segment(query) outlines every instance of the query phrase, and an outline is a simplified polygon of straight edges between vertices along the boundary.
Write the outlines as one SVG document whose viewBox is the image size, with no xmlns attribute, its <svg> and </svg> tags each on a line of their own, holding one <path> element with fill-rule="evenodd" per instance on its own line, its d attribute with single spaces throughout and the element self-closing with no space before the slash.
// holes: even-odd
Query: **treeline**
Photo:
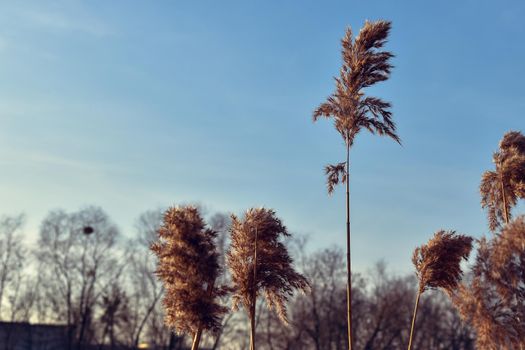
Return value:
<svg viewBox="0 0 525 350">
<path fill-rule="evenodd" d="M 145 212 L 137 219 L 135 237 L 126 239 L 102 208 L 88 207 L 76 212 L 52 211 L 42 221 L 37 239 L 33 243 L 24 241 L 24 216 L 1 217 L 0 222 L 0 316 L 2 321 L 50 323 L 66 325 L 69 349 L 118 348 L 138 348 L 142 343 L 157 349 L 180 349 L 190 346 L 214 349 L 245 349 L 256 344 L 259 349 L 339 349 L 348 347 L 346 261 L 342 248 L 331 248 L 311 252 L 304 237 L 291 235 L 273 210 L 264 208 L 250 209 L 241 216 L 219 213 L 207 215 L 193 205 Z M 409 344 L 414 349 L 522 349 L 525 336 L 525 216 L 512 217 L 514 206 L 525 197 L 525 135 L 512 131 L 505 134 L 494 157 L 495 169 L 483 173 L 480 189 L 482 207 L 486 209 L 491 235 L 478 240 L 450 231 L 439 231 L 425 244 L 415 250 L 413 258 L 416 275 L 391 276 L 382 262 L 366 274 L 352 273 L 352 330 L 356 349 L 403 349 Z M 463 279 L 460 261 L 466 257 L 475 248 L 475 259 Z"/>
<path fill-rule="evenodd" d="M 70 326 L 70 349 L 81 349 L 88 345 L 106 345 L 114 349 L 126 347 L 135 348 L 142 343 L 147 343 L 151 348 L 180 349 L 191 344 L 191 336 L 176 335 L 164 325 L 163 286 L 154 273 L 156 269 L 156 258 L 149 250 L 151 243 L 157 239 L 157 232 L 162 223 L 162 211 L 148 211 L 137 218 L 135 238 L 125 238 L 107 214 L 99 207 L 89 207 L 76 212 L 51 211 L 41 223 L 38 239 L 34 242 L 24 242 L 24 216 L 3 217 L 0 223 L 0 311 L 1 321 L 20 322 L 58 323 Z M 340 248 L 331 248 L 309 253 L 304 237 L 288 238 L 284 241 L 294 259 L 296 269 L 308 279 L 311 288 L 308 293 L 295 295 L 288 304 L 288 326 L 284 326 L 278 316 L 264 306 L 265 300 L 258 300 L 255 323 L 257 344 L 259 349 L 344 349 L 347 340 L 346 319 L 346 277 L 345 256 Z M 366 275 L 354 273 L 352 305 L 355 310 L 353 324 L 357 336 L 356 347 L 364 349 L 400 349 L 406 347 L 417 283 L 414 276 L 390 276 L 384 263 L 380 263 Z M 473 333 L 461 324 L 459 317 L 446 299 L 439 295 L 435 298 L 426 298 L 421 302 L 414 348 L 429 349 L 473 349 Z M 215 334 L 204 333 L 201 347 L 217 349 L 247 349 L 249 342 L 249 319 L 241 311 L 225 313 L 220 320 L 220 328 Z M 230 215 L 219 213 L 205 216 L 210 227 L 217 233 L 214 239 L 220 265 L 224 267 L 229 239 Z M 227 269 L 223 269 L 218 285 L 229 285 L 231 278 Z M 220 300 L 223 305 L 231 307 L 231 296 L 227 295 Z M 93 233 L 85 233 L 85 227 L 93 227 Z"/>
<path fill-rule="evenodd" d="M 142 214 L 136 224 L 136 234 L 134 239 L 125 239 L 118 228 L 100 207 L 88 207 L 76 212 L 58 210 L 50 212 L 41 223 L 38 239 L 30 244 L 24 244 L 23 216 L 3 217 L 0 223 L 0 316 L 1 321 L 51 323 L 68 325 L 68 342 L 71 349 L 81 348 L 85 344 L 104 344 L 136 346 L 145 339 L 151 339 L 153 344 L 168 344 L 175 341 L 163 325 L 163 317 L 159 301 L 164 291 L 153 273 L 156 264 L 147 250 L 160 221 L 160 213 L 153 211 Z"/>
</svg>

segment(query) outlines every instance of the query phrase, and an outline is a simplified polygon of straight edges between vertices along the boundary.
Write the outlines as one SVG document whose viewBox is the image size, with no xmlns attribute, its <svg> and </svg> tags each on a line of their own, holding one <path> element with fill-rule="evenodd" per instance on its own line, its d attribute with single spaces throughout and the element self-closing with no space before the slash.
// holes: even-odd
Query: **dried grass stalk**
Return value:
<svg viewBox="0 0 525 350">
<path fill-rule="evenodd" d="M 495 167 L 495 171 L 486 171 L 482 176 L 482 180 L 480 186 L 481 202 L 482 208 L 486 209 L 489 223 L 490 230 L 494 232 L 509 222 L 512 216 L 511 209 L 516 205 L 518 200 L 525 198 L 525 136 L 517 131 L 511 131 L 506 133 L 500 143 L 498 152 L 494 153 L 493 160 Z"/>
<path fill-rule="evenodd" d="M 214 240 L 217 234 L 212 230 L 207 228 L 197 208 L 192 206 L 184 207 L 172 207 L 165 212 L 162 226 L 158 231 L 158 241 L 151 244 L 151 250 L 158 256 L 158 263 L 156 273 L 158 277 L 164 283 L 165 293 L 163 301 L 165 309 L 165 322 L 167 326 L 181 333 L 189 333 L 195 335 L 192 349 L 198 349 L 200 337 L 203 330 L 215 332 L 220 329 L 222 317 L 228 310 L 218 303 L 218 299 L 226 293 L 225 288 L 215 286 L 215 282 L 220 274 L 220 268 L 218 264 L 218 254 L 216 250 Z"/>
<path fill-rule="evenodd" d="M 525 343 L 525 216 L 520 216 L 505 226 L 501 232 L 490 240 L 483 238 L 479 241 L 479 245 L 476 260 L 472 270 L 472 280 L 458 288 L 458 292 L 454 294 L 452 299 L 462 318 L 471 324 L 476 331 L 477 335 L 476 341 L 478 348 L 491 350 L 502 349 L 524 349 Z"/>
<path fill-rule="evenodd" d="M 325 173 L 327 176 L 327 188 L 329 195 L 333 194 L 334 189 L 337 184 L 341 183 L 345 184 L 347 180 L 346 167 L 346 162 L 342 162 L 334 165 L 327 165 L 325 168 Z"/>
<path fill-rule="evenodd" d="M 332 194 L 336 185 L 341 182 L 346 184 L 346 216 L 347 238 L 347 328 L 349 349 L 352 350 L 351 299 L 350 218 L 349 183 L 350 149 L 358 133 L 364 129 L 371 133 L 389 137 L 400 143 L 395 124 L 392 118 L 391 104 L 377 97 L 365 95 L 365 89 L 375 84 L 388 79 L 392 68 L 391 59 L 394 55 L 390 52 L 383 49 L 391 29 L 391 22 L 382 20 L 374 22 L 366 21 L 358 34 L 354 39 L 352 29 L 348 28 L 342 42 L 342 58 L 343 62 L 339 76 L 335 78 L 335 91 L 313 111 L 313 122 L 323 118 L 332 119 L 335 127 L 345 142 L 346 150 L 346 162 L 333 165 L 328 165 L 325 169 L 327 176 L 328 193 Z"/>
<path fill-rule="evenodd" d="M 426 290 L 440 288 L 451 296 L 457 288 L 462 276 L 462 272 L 460 264 L 462 260 L 467 260 L 472 248 L 472 238 L 464 235 L 459 235 L 452 231 L 447 231 L 439 230 L 428 243 L 419 247 L 414 250 L 412 261 L 415 267 L 419 285 L 414 310 L 408 347 L 409 350 L 411 349 L 420 297 Z"/>
<path fill-rule="evenodd" d="M 412 261 L 416 269 L 416 273 L 419 283 L 418 291 L 421 293 L 428 289 L 440 288 L 449 294 L 455 290 L 461 280 L 462 272 L 460 265 L 461 260 L 467 260 L 472 248 L 472 238 L 464 235 L 455 234 L 455 231 L 449 231 L 439 230 L 428 243 L 415 249 L 413 254 Z"/>
<path fill-rule="evenodd" d="M 305 277 L 294 270 L 292 265 L 293 261 L 281 239 L 290 235 L 280 219 L 276 215 L 273 210 L 264 208 L 248 209 L 243 218 L 232 215 L 231 236 L 231 245 L 227 255 L 227 261 L 231 274 L 233 286 L 233 305 L 234 311 L 242 305 L 250 317 L 251 331 L 250 349 L 255 349 L 255 308 L 257 297 L 263 293 L 269 308 L 275 310 L 282 321 L 287 324 L 286 304 L 295 290 L 305 291 L 309 289 L 309 284 Z"/>
</svg>

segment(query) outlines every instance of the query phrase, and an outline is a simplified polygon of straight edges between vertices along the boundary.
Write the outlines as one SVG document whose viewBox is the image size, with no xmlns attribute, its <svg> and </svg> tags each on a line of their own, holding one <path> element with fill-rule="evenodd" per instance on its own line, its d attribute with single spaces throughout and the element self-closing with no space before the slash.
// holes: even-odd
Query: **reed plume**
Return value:
<svg viewBox="0 0 525 350">
<path fill-rule="evenodd" d="M 163 301 L 165 309 L 165 322 L 168 327 L 180 333 L 189 333 L 194 335 L 192 350 L 198 349 L 202 333 L 205 329 L 214 332 L 220 330 L 222 317 L 228 310 L 218 303 L 218 299 L 226 293 L 226 288 L 214 286 L 220 272 L 217 253 L 214 241 L 217 233 L 207 228 L 197 208 L 192 206 L 171 207 L 164 214 L 163 223 L 158 232 L 158 240 L 152 244 L 150 249 L 156 254 L 158 261 L 156 273 L 158 277 L 164 283 L 165 293 Z"/>
<path fill-rule="evenodd" d="M 499 146 L 501 150 L 507 150 L 514 149 L 520 153 L 525 154 L 525 136 L 519 131 L 508 131 L 504 136 L 500 142 Z"/>
<path fill-rule="evenodd" d="M 506 133 L 500 143 L 499 150 L 493 154 L 493 161 L 495 165 L 495 170 L 491 171 L 486 171 L 482 176 L 482 180 L 480 186 L 481 202 L 482 208 L 486 209 L 489 223 L 490 230 L 494 232 L 499 229 L 504 224 L 508 224 L 512 217 L 511 213 L 511 209 L 516 205 L 518 200 L 525 198 L 525 136 L 517 131 L 511 131 Z"/>
<path fill-rule="evenodd" d="M 428 243 L 415 249 L 413 254 L 412 261 L 415 267 L 417 276 L 419 283 L 413 316 L 409 341 L 408 349 L 411 349 L 420 296 L 427 290 L 440 288 L 448 294 L 451 295 L 457 288 L 462 276 L 462 271 L 460 266 L 461 260 L 467 260 L 472 248 L 472 238 L 464 235 L 455 234 L 455 231 L 447 231 L 439 230 Z"/>
<path fill-rule="evenodd" d="M 231 272 L 233 288 L 233 307 L 236 311 L 241 305 L 246 310 L 250 319 L 250 349 L 255 350 L 255 318 L 257 297 L 263 292 L 269 308 L 275 310 L 282 321 L 287 324 L 286 304 L 295 290 L 305 291 L 309 289 L 309 284 L 305 277 L 294 270 L 292 265 L 293 261 L 281 239 L 290 235 L 282 222 L 271 209 L 262 208 L 252 209 L 247 210 L 242 219 L 232 214 L 231 235 L 231 245 L 227 255 L 227 263 Z"/>
<path fill-rule="evenodd" d="M 470 282 L 460 287 L 452 299 L 462 318 L 472 325 L 477 334 L 476 341 L 478 348 L 491 350 L 504 349 L 524 349 L 525 342 L 525 300 L 525 216 L 520 216 L 507 224 L 498 235 L 493 236 L 491 240 L 484 238 L 480 240 L 476 259 L 472 271 L 472 278 Z"/>
<path fill-rule="evenodd" d="M 333 120 L 335 128 L 343 138 L 346 148 L 346 161 L 335 165 L 329 165 L 325 168 L 329 195 L 333 192 L 335 187 L 340 181 L 346 185 L 346 222 L 347 244 L 347 320 L 348 348 L 352 350 L 351 301 L 351 276 L 349 186 L 350 149 L 354 142 L 356 136 L 363 128 L 371 133 L 389 137 L 400 143 L 395 124 L 392 119 L 391 104 L 377 97 L 365 95 L 364 90 L 369 87 L 389 78 L 392 67 L 390 60 L 394 55 L 390 52 L 383 49 L 391 29 L 391 22 L 382 20 L 374 22 L 366 21 L 358 35 L 354 39 L 352 29 L 348 28 L 342 42 L 342 64 L 339 77 L 335 77 L 335 91 L 312 112 L 314 122 L 322 117 Z"/>
<path fill-rule="evenodd" d="M 333 194 L 336 185 L 340 183 L 345 184 L 347 180 L 346 169 L 346 163 L 342 162 L 334 165 L 329 165 L 325 166 L 325 173 L 327 176 L 327 190 L 329 195 Z"/>
</svg>

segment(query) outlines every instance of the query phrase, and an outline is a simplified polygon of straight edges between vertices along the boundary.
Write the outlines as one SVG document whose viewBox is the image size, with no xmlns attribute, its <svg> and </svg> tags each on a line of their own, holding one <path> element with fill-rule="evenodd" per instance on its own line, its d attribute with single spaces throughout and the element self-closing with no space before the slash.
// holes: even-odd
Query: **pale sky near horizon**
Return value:
<svg viewBox="0 0 525 350">
<path fill-rule="evenodd" d="M 310 235 L 309 250 L 338 245 L 344 248 L 344 189 L 339 187 L 331 198 L 326 195 L 323 165 L 344 160 L 344 145 L 329 121 L 311 123 L 312 110 L 334 90 L 333 77 L 340 70 L 340 40 L 349 25 L 357 31 L 366 20 L 389 19 L 394 25 L 387 48 L 395 53 L 393 77 L 368 91 L 393 103 L 393 112 L 403 147 L 387 139 L 361 134 L 352 150 L 352 203 L 353 265 L 362 272 L 382 258 L 396 272 L 410 271 L 411 251 L 439 229 L 452 229 L 478 237 L 488 231 L 485 216 L 479 205 L 478 185 L 483 171 L 492 168 L 491 156 L 504 132 L 511 129 L 525 131 L 525 21 L 525 2 L 468 0 L 456 1 L 154 1 L 0 1 L 0 214 L 26 213 L 28 220 L 25 231 L 31 241 L 37 238 L 39 224 L 49 210 L 63 208 L 71 212 L 89 204 L 100 205 L 128 237 L 134 234 L 133 223 L 142 211 L 184 202 L 200 202 L 211 211 L 241 212 L 251 206 L 273 207 L 292 232 Z"/>
</svg>

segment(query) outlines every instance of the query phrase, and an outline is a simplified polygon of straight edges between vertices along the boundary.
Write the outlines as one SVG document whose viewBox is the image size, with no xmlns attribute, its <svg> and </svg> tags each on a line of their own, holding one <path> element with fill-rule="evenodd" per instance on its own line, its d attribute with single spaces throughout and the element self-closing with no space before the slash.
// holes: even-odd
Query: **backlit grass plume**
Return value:
<svg viewBox="0 0 525 350">
<path fill-rule="evenodd" d="M 341 182 L 346 184 L 346 221 L 347 255 L 347 320 L 348 348 L 352 350 L 351 301 L 351 267 L 350 244 L 350 217 L 349 184 L 350 150 L 358 133 L 362 130 L 367 130 L 371 133 L 389 137 L 400 143 L 392 117 L 391 104 L 377 97 L 365 95 L 365 89 L 389 78 L 392 67 L 390 60 L 394 55 L 390 52 L 383 49 L 391 29 L 391 22 L 381 20 L 374 22 L 366 21 L 358 34 L 354 39 L 352 29 L 348 28 L 342 42 L 342 58 L 343 62 L 339 76 L 335 78 L 335 91 L 312 112 L 314 122 L 322 117 L 333 120 L 336 129 L 343 139 L 346 147 L 346 162 L 339 163 L 334 165 L 328 165 L 325 169 L 329 194 L 333 193 L 335 185 Z"/>
<path fill-rule="evenodd" d="M 447 231 L 439 230 L 428 243 L 415 249 L 412 260 L 416 270 L 416 273 L 419 283 L 412 323 L 408 349 L 411 349 L 414 330 L 418 307 L 421 294 L 427 290 L 439 288 L 443 290 L 448 294 L 452 294 L 457 287 L 462 277 L 462 271 L 460 265 L 462 259 L 467 260 L 472 248 L 472 238 L 464 235 L 459 235 L 452 231 Z"/>
<path fill-rule="evenodd" d="M 325 173 L 327 176 L 327 189 L 330 196 L 334 190 L 336 185 L 340 183 L 345 184 L 347 180 L 346 169 L 346 163 L 342 162 L 334 165 L 329 165 L 325 166 Z"/>
<path fill-rule="evenodd" d="M 500 142 L 499 146 L 501 150 L 507 150 L 514 149 L 520 153 L 525 154 L 525 136 L 519 131 L 508 131 L 504 136 Z"/>
<path fill-rule="evenodd" d="M 517 131 L 511 131 L 506 133 L 500 143 L 498 152 L 494 153 L 493 160 L 496 169 L 492 171 L 486 171 L 482 176 L 482 180 L 480 186 L 481 202 L 482 208 L 487 209 L 487 213 L 490 231 L 495 231 L 502 226 L 503 223 L 507 224 L 511 218 L 511 209 L 516 205 L 518 200 L 525 198 L 525 136 Z"/>
<path fill-rule="evenodd" d="M 218 298 L 224 295 L 225 290 L 214 285 L 221 271 L 218 262 L 218 254 L 215 248 L 214 240 L 216 233 L 212 230 L 207 228 L 196 207 L 190 206 L 172 207 L 165 212 L 162 226 L 158 231 L 158 241 L 151 245 L 151 250 L 158 256 L 158 263 L 156 273 L 164 284 L 165 292 L 163 303 L 165 307 L 165 322 L 167 326 L 181 333 L 188 333 L 194 335 L 192 349 L 198 349 L 201 336 L 203 330 L 216 331 L 221 327 L 221 318 L 228 310 L 218 303 Z"/>
<path fill-rule="evenodd" d="M 252 209 L 248 210 L 242 219 L 232 214 L 231 235 L 231 245 L 227 255 L 227 262 L 231 273 L 233 288 L 233 308 L 237 309 L 240 305 L 246 310 L 250 319 L 250 349 L 255 350 L 255 318 L 257 297 L 263 293 L 269 308 L 275 310 L 282 321 L 287 323 L 286 304 L 296 289 L 306 291 L 309 287 L 306 278 L 294 270 L 292 265 L 293 261 L 281 239 L 290 235 L 281 221 L 271 209 L 260 208 Z"/>
<path fill-rule="evenodd" d="M 501 232 L 490 240 L 484 238 L 480 240 L 475 263 L 472 270 L 472 279 L 466 284 L 461 286 L 453 299 L 454 304 L 458 309 L 462 318 L 469 322 L 477 333 L 476 342 L 479 349 L 495 350 L 502 349 L 525 349 L 525 216 L 520 216 L 504 227 Z"/>
</svg>

